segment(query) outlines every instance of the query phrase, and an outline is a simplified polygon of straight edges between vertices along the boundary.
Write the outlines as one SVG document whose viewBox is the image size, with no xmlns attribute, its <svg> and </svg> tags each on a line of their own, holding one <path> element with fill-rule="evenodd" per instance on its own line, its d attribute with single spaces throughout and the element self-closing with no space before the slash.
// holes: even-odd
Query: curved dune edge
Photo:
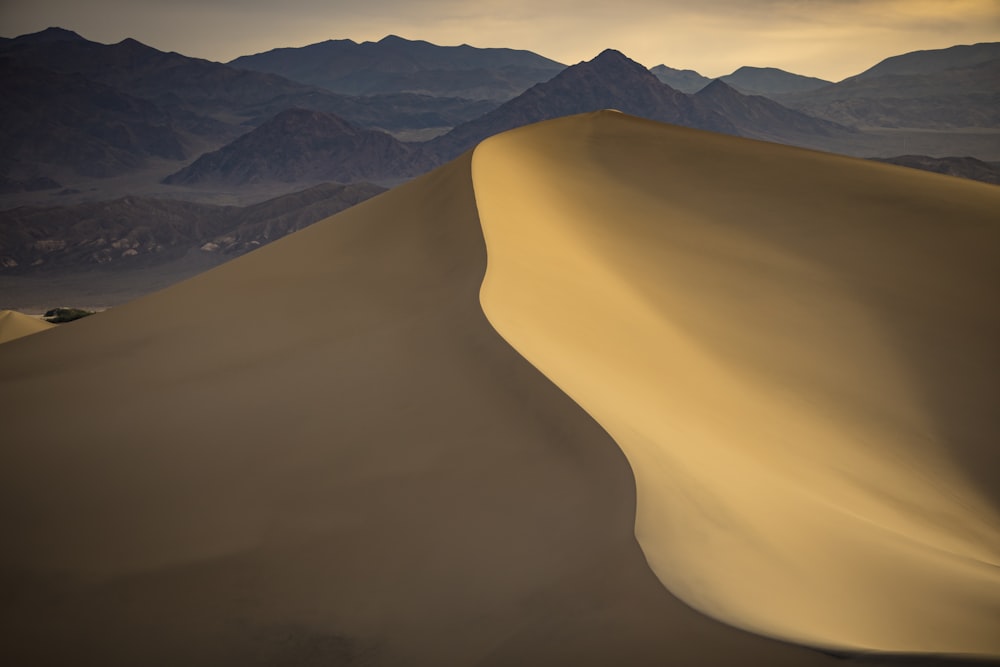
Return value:
<svg viewBox="0 0 1000 667">
<path fill-rule="evenodd" d="M 634 481 L 626 460 L 604 430 L 499 336 L 481 311 L 479 292 L 487 261 L 467 154 L 442 168 L 183 283 L 42 336 L 0 347 L 0 530 L 6 547 L 0 551 L 0 664 L 125 666 L 378 665 L 573 667 L 758 664 L 779 667 L 830 666 L 842 662 L 832 656 L 737 630 L 694 611 L 669 594 L 652 574 L 634 537 Z"/>
<path fill-rule="evenodd" d="M 57 325 L 11 310 L 0 310 L 0 344 L 53 328 Z"/>
<path fill-rule="evenodd" d="M 482 142 L 473 154 L 473 187 L 487 245 L 488 269 L 479 295 L 483 310 L 500 335 L 598 421 L 617 442 L 633 467 L 637 488 L 636 535 L 652 569 L 664 585 L 691 606 L 737 627 L 800 643 L 855 650 L 1000 655 L 1000 517 L 997 512 L 1000 464 L 996 452 L 1000 324 L 992 290 L 1000 281 L 999 189 L 866 162 L 648 122 L 613 112 L 598 112 L 517 129 Z"/>
</svg>

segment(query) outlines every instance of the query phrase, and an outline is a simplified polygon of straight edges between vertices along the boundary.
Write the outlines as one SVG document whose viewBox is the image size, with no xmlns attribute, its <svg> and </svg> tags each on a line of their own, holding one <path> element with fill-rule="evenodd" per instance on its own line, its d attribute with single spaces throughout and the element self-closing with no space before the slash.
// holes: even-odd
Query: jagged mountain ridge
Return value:
<svg viewBox="0 0 1000 667">
<path fill-rule="evenodd" d="M 712 79 L 690 69 L 676 69 L 662 64 L 649 69 L 662 82 L 682 92 L 690 94 L 696 93 L 715 80 L 723 81 L 743 94 L 768 96 L 814 90 L 830 84 L 827 80 L 797 74 L 773 67 L 760 67 L 744 66 L 727 75 Z"/>
<path fill-rule="evenodd" d="M 655 120 L 726 133 L 737 134 L 736 127 L 724 116 L 700 104 L 697 100 L 662 83 L 647 69 L 616 50 L 608 49 L 591 60 L 569 67 L 547 82 L 535 85 L 526 92 L 480 118 L 458 126 L 448 133 L 428 143 L 428 148 L 443 161 L 449 160 L 491 135 L 520 126 L 562 116 L 609 108 Z"/>
<path fill-rule="evenodd" d="M 686 95 L 660 82 L 651 72 L 617 51 L 606 50 L 590 61 L 567 68 L 550 81 L 539 84 L 482 117 L 454 128 L 451 132 L 420 145 L 402 144 L 384 136 L 371 135 L 368 140 L 346 139 L 355 130 L 337 119 L 317 114 L 285 112 L 272 121 L 167 179 L 165 183 L 226 183 L 232 185 L 313 178 L 342 180 L 360 177 L 376 180 L 405 177 L 449 160 L 494 134 L 538 121 L 611 107 L 641 117 L 702 129 L 774 141 L 812 145 L 813 140 L 848 135 L 852 130 L 784 107 L 765 97 L 743 95 L 718 80 L 696 95 Z M 356 145 L 354 154 L 341 149 L 346 145 Z M 346 169 L 351 161 L 358 164 L 353 170 Z"/>
<path fill-rule="evenodd" d="M 450 132 L 428 143 L 428 149 L 444 161 L 456 156 L 488 136 L 523 125 L 556 117 L 608 108 L 651 119 L 706 130 L 800 145 L 813 145 L 815 140 L 846 135 L 852 132 L 849 128 L 790 109 L 764 97 L 743 95 L 721 81 L 714 82 L 697 94 L 688 95 L 666 85 L 650 71 L 617 51 L 608 49 L 591 60 L 568 68 L 548 82 L 537 85 L 483 117 L 456 127 Z"/>
<path fill-rule="evenodd" d="M 115 138 L 124 141 L 124 154 L 113 158 L 74 158 L 71 154 L 54 160 L 70 165 L 76 159 L 94 174 L 125 172 L 142 164 L 147 155 L 178 160 L 228 145 L 227 142 L 292 107 L 331 113 L 354 126 L 391 129 L 407 123 L 430 127 L 455 126 L 451 132 L 421 147 L 372 139 L 358 170 L 322 168 L 303 141 L 291 144 L 314 158 L 291 156 L 292 149 L 274 154 L 281 157 L 273 167 L 265 166 L 261 150 L 276 150 L 273 141 L 250 158 L 254 165 L 240 175 L 232 164 L 227 175 L 202 173 L 193 180 L 234 185 L 264 180 L 290 182 L 306 174 L 311 179 L 400 179 L 459 154 L 486 136 L 538 120 L 609 107 L 649 118 L 722 132 L 830 149 L 830 144 L 810 142 L 810 134 L 822 139 L 847 130 L 834 124 L 807 117 L 821 115 L 842 124 L 901 125 L 896 98 L 824 99 L 837 84 L 809 92 L 806 102 L 788 103 L 801 114 L 738 91 L 719 94 L 720 88 L 691 96 L 658 83 L 655 75 L 611 49 L 593 60 L 563 70 L 551 80 L 538 84 L 502 107 L 482 114 L 490 106 L 405 93 L 354 99 L 264 73 L 237 70 L 218 63 L 165 53 L 128 39 L 114 45 L 91 43 L 70 30 L 52 29 L 0 43 L 0 53 L 20 66 L 31 60 L 56 69 L 47 72 L 48 79 L 78 70 L 95 88 L 105 87 L 151 107 L 149 124 L 170 140 L 151 141 L 145 125 Z M 930 96 L 910 105 L 932 123 L 991 127 L 1000 121 L 1000 97 L 995 90 L 1000 70 L 990 61 L 962 69 L 941 68 L 924 78 L 922 88 L 908 79 L 915 75 L 889 75 L 911 87 L 910 93 Z M 393 68 L 420 71 L 421 67 L 479 67 L 489 51 L 470 47 L 441 47 L 392 37 L 368 45 L 390 53 L 395 48 Z M 58 187 L 59 175 L 18 159 L 16 151 L 8 151 L 0 186 L 8 191 Z M 57 146 L 78 151 L 88 143 L 81 140 L 66 141 L 64 133 L 37 128 L 30 133 L 0 138 L 10 144 L 34 133 L 39 142 L 61 136 Z M 742 68 L 724 79 L 738 75 L 775 76 L 784 81 L 817 81 L 771 68 Z M 945 85 L 975 91 L 962 98 L 934 96 L 940 85 L 926 77 L 946 77 Z M 856 80 L 855 85 L 879 88 L 880 94 L 895 94 L 886 77 Z M 439 59 L 416 64 L 398 56 L 415 46 Z M 97 104 L 82 98 L 67 106 L 100 115 Z M 498 50 L 504 57 L 538 59 L 533 53 Z M 21 106 L 46 106 L 42 94 Z M 33 157 L 45 154 L 44 146 L 26 151 Z M 455 53 L 471 53 L 467 60 L 456 59 Z M 164 151 L 166 145 L 180 146 L 180 150 Z M 38 124 L 47 114 L 30 119 Z M 347 161 L 340 152 L 335 162 Z"/>
<path fill-rule="evenodd" d="M 0 54 L 39 67 L 66 73 L 78 73 L 92 80 L 153 103 L 180 118 L 189 115 L 237 125 L 247 123 L 256 124 L 287 108 L 300 107 L 335 113 L 359 124 L 393 129 L 399 127 L 437 127 L 471 117 L 485 110 L 482 102 L 452 99 L 441 100 L 416 94 L 379 96 L 360 99 L 292 81 L 274 74 L 241 70 L 211 61 L 158 50 L 130 38 L 109 46 L 78 37 L 60 39 L 56 32 L 48 39 L 34 39 L 34 35 L 20 37 L 1 47 Z M 420 119 L 415 125 L 406 122 L 406 116 Z"/>
<path fill-rule="evenodd" d="M 237 68 L 278 74 L 292 80 L 351 95 L 410 92 L 477 99 L 504 100 L 514 97 L 535 83 L 547 80 L 563 69 L 565 65 L 528 51 L 510 49 L 476 48 L 468 45 L 440 46 L 419 40 L 407 40 L 392 34 L 377 42 L 358 43 L 351 40 L 332 40 L 295 48 L 281 48 L 257 54 L 242 56 L 227 63 Z"/>
<path fill-rule="evenodd" d="M 334 112 L 356 125 L 394 130 L 449 127 L 478 116 L 494 107 L 490 102 L 401 94 L 356 98 L 289 81 L 275 75 L 237 70 L 221 64 L 160 51 L 130 39 L 111 45 L 92 42 L 70 31 L 55 28 L 0 42 L 0 148 L 0 190 L 5 193 L 57 189 L 66 178 L 104 178 L 143 170 L 151 157 L 180 162 L 221 147 L 288 108 L 303 108 Z"/>
</svg>

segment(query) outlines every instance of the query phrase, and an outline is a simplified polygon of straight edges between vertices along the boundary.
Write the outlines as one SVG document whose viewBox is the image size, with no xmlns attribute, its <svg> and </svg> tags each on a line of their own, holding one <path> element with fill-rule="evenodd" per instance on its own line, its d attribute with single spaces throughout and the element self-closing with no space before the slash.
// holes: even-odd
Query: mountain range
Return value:
<svg viewBox="0 0 1000 667">
<path fill-rule="evenodd" d="M 719 79 L 743 93 L 768 96 L 799 92 L 805 93 L 827 86 L 832 82 L 820 78 L 803 76 L 772 67 L 758 67 L 742 66 L 732 73 Z"/>
<path fill-rule="evenodd" d="M 394 106 L 402 106 L 412 114 L 425 114 L 441 106 L 438 97 L 414 95 L 394 95 L 379 99 L 384 105 L 373 105 L 371 100 L 362 100 L 272 74 L 239 69 L 215 62 L 160 51 L 132 39 L 109 45 L 89 41 L 70 31 L 51 29 L 39 34 L 44 38 L 20 37 L 0 45 L 0 56 L 58 72 L 74 73 L 155 104 L 172 115 L 174 121 L 196 123 L 207 118 L 229 125 L 239 125 L 269 117 L 286 108 L 296 106 L 333 112 L 366 125 L 410 126 L 393 119 Z M 482 109 L 482 103 L 471 105 L 473 109 Z M 439 125 L 445 120 L 434 119 Z M 205 128 L 215 133 L 217 128 Z"/>
<path fill-rule="evenodd" d="M 691 93 L 698 92 L 714 80 L 720 80 L 742 93 L 768 96 L 796 92 L 805 92 L 818 89 L 832 83 L 823 79 L 795 74 L 777 68 L 744 66 L 727 75 L 713 79 L 704 76 L 693 70 L 687 69 L 675 69 L 662 64 L 654 67 L 649 70 L 661 81 L 682 92 Z"/>
<path fill-rule="evenodd" d="M 357 43 L 351 40 L 332 40 L 297 48 L 281 48 L 262 53 L 240 57 L 228 63 L 235 68 L 278 74 L 289 79 L 350 95 L 368 95 L 382 93 L 418 93 L 439 96 L 503 101 L 517 95 L 532 85 L 549 79 L 563 69 L 565 65 L 528 51 L 499 48 L 477 48 L 467 45 L 444 47 L 421 41 L 406 40 L 393 34 L 377 42 Z"/>
<path fill-rule="evenodd" d="M 808 77 L 769 67 L 742 67 L 730 74 L 718 78 L 742 93 L 765 96 L 808 114 L 847 125 L 866 128 L 917 128 L 950 130 L 958 128 L 999 128 L 1000 121 L 1000 43 L 981 43 L 934 50 L 918 51 L 888 58 L 865 71 L 836 83 L 813 77 Z M 693 70 L 681 70 L 659 65 L 650 70 L 662 81 L 683 92 L 696 93 L 713 81 Z"/>
<path fill-rule="evenodd" d="M 240 70 L 218 63 L 159 51 L 130 39 L 109 46 L 89 41 L 70 31 L 55 28 L 0 43 L 0 144 L 4 149 L 0 176 L 12 182 L 44 176 L 56 182 L 68 176 L 104 177 L 143 167 L 150 156 L 182 161 L 218 148 L 288 108 L 302 108 L 334 113 L 358 125 L 396 130 L 449 127 L 479 115 L 494 106 L 491 102 L 400 93 L 361 98 L 346 96 L 265 73 Z"/>
<path fill-rule="evenodd" d="M 849 128 L 809 116 L 762 97 L 743 95 L 723 82 L 715 82 L 695 95 L 685 94 L 663 83 L 650 71 L 618 51 L 609 49 L 591 60 L 568 68 L 548 82 L 534 86 L 523 94 L 481 117 L 457 127 L 449 133 L 429 142 L 427 147 L 443 159 L 450 159 L 489 136 L 516 127 L 539 121 L 601 108 L 611 108 L 642 117 L 685 126 L 736 135 L 802 145 L 810 145 L 852 133 Z"/>
<path fill-rule="evenodd" d="M 565 69 L 549 81 L 534 86 L 522 94 L 481 117 L 458 126 L 448 133 L 429 142 L 428 148 L 446 162 L 490 136 L 517 127 L 540 121 L 597 109 L 612 108 L 641 117 L 731 134 L 737 134 L 736 127 L 730 119 L 689 96 L 661 83 L 645 68 L 616 50 L 607 49 L 593 59 Z"/>
<path fill-rule="evenodd" d="M 888 154 L 898 140 L 878 128 L 989 129 L 1000 126 L 1000 58 L 997 45 L 987 44 L 902 55 L 837 84 L 772 68 L 742 67 L 719 80 L 724 88 L 693 71 L 660 66 L 648 70 L 612 49 L 572 68 L 523 50 L 446 47 L 390 36 L 377 42 L 332 41 L 238 58 L 228 65 L 159 51 L 129 38 L 113 45 L 98 44 L 68 30 L 55 28 L 0 42 L 0 112 L 4 121 L 0 134 L 0 190 L 8 193 L 87 189 L 87 180 L 150 170 L 146 182 L 185 185 L 208 183 L 241 188 L 261 182 L 300 183 L 363 178 L 392 183 L 450 159 L 489 135 L 535 121 L 602 108 L 617 108 L 643 117 L 727 133 L 864 156 Z M 290 123 L 285 113 L 293 108 L 320 113 Z M 332 91 L 324 86 L 377 93 L 358 97 Z M 995 160 L 1000 150 L 986 145 L 979 157 Z M 471 76 L 479 92 L 459 84 Z M 281 139 L 281 132 L 306 131 L 303 135 Z M 346 133 L 334 141 L 333 128 Z M 334 143 L 340 152 L 324 153 Z M 530 71 L 528 78 L 511 76 Z"/>
<path fill-rule="evenodd" d="M 808 113 L 839 122 L 862 127 L 921 128 L 945 130 L 972 127 L 998 129 L 1000 123 L 1000 43 L 985 43 L 930 51 L 919 51 L 890 58 L 857 75 L 831 85 L 807 92 L 789 92 L 774 96 L 778 101 Z"/>
<path fill-rule="evenodd" d="M 612 48 L 570 67 L 526 51 L 441 46 L 390 36 L 375 43 L 340 40 L 242 57 L 225 64 L 159 51 L 131 39 L 109 45 L 92 42 L 71 31 L 53 28 L 0 43 L 0 209 L 29 204 L 22 217 L 44 228 L 43 216 L 91 215 L 75 206 L 115 198 L 192 200 L 206 204 L 249 204 L 319 183 L 369 181 L 388 187 L 442 164 L 494 134 L 543 120 L 610 107 L 649 119 L 739 136 L 865 157 L 879 156 L 907 165 L 990 181 L 993 160 L 1000 159 L 1000 44 L 984 44 L 908 54 L 889 59 L 837 84 L 768 67 L 742 67 L 718 80 L 661 65 L 650 70 Z M 64 260 L 36 265 L 48 269 L 88 261 L 69 253 Z M 25 251 L 16 261 L 18 272 L 35 265 L 38 258 Z M 984 158 L 973 163 L 954 155 Z"/>
<path fill-rule="evenodd" d="M 851 129 L 795 111 L 763 97 L 744 95 L 718 80 L 695 95 L 682 94 L 659 81 L 647 68 L 610 48 L 591 60 L 566 68 L 549 81 L 536 85 L 492 111 L 423 144 L 404 144 L 381 132 L 356 128 L 329 114 L 299 110 L 288 111 L 223 148 L 198 159 L 194 164 L 167 178 L 165 183 L 242 185 L 272 181 L 348 180 L 363 178 L 382 181 L 407 177 L 448 161 L 492 135 L 536 122 L 608 107 L 650 119 L 729 134 L 803 145 L 818 145 L 853 133 Z"/>
</svg>

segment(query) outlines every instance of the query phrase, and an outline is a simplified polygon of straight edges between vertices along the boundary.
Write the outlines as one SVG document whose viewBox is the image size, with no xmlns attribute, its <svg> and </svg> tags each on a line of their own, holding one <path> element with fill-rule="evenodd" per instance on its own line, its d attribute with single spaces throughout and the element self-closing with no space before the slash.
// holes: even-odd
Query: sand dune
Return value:
<svg viewBox="0 0 1000 667">
<path fill-rule="evenodd" d="M 847 271 L 769 236 L 815 216 L 859 229 L 868 218 L 835 216 L 836 192 L 858 197 L 856 204 L 896 212 L 900 187 L 928 207 L 938 191 L 944 213 L 993 202 L 977 188 L 956 190 L 950 179 L 597 114 L 513 132 L 415 181 L 173 288 L 0 350 L 0 525 L 5 547 L 0 552 L 0 660 L 7 665 L 204 665 L 838 665 L 841 658 L 737 629 L 695 611 L 672 595 L 656 576 L 694 605 L 742 627 L 827 644 L 858 645 L 848 626 L 835 626 L 836 642 L 810 633 L 824 594 L 830 606 L 854 604 L 853 595 L 821 586 L 797 597 L 766 564 L 769 556 L 806 583 L 824 566 L 842 582 L 845 568 L 882 592 L 910 586 L 913 567 L 937 543 L 936 598 L 918 584 L 909 602 L 947 608 L 970 627 L 927 633 L 966 642 L 958 650 L 983 653 L 982 624 L 966 582 L 979 584 L 984 615 L 994 603 L 980 564 L 994 552 L 993 499 L 975 491 L 992 483 L 985 410 L 996 380 L 976 330 L 995 327 L 989 310 L 975 310 L 982 286 L 956 297 L 951 281 L 991 278 L 972 250 L 990 254 L 990 224 L 968 224 L 965 212 L 948 217 L 967 253 L 940 243 L 937 252 L 973 274 L 947 278 L 928 266 L 923 290 L 949 303 L 931 323 L 896 282 L 856 302 L 844 296 L 877 276 Z M 673 195 L 707 203 L 698 235 L 667 226 L 677 243 L 665 244 L 643 210 L 657 188 Z M 681 351 L 666 383 L 661 359 L 621 332 L 648 326 Z M 847 267 L 896 269 L 870 260 L 887 240 L 871 233 L 845 251 Z M 887 436 L 867 454 L 841 439 L 839 424 Z M 905 248 L 923 249 L 930 230 L 918 219 L 911 234 L 880 231 Z M 859 357 L 847 365 L 827 324 L 832 312 Z M 842 231 L 824 226 L 800 230 L 817 254 Z M 680 286 L 632 291 L 638 276 L 662 277 L 666 266 Z M 871 581 L 891 550 L 900 555 L 899 581 Z M 801 448 L 790 453 L 766 437 L 774 418 Z M 742 577 L 758 574 L 767 586 L 761 597 L 732 600 L 724 592 L 760 593 Z M 515 227 L 533 223 L 512 237 L 497 230 L 507 205 Z M 926 424 L 925 439 L 911 445 L 902 421 Z M 792 605 L 793 632 L 772 623 L 784 603 Z M 860 189 L 871 177 L 898 183 L 889 193 Z M 888 396 L 862 418 L 856 405 L 876 392 Z M 678 425 L 670 448 L 657 441 L 669 417 Z M 710 206 L 742 212 L 743 231 Z M 797 318 L 815 307 L 822 316 L 806 331 Z M 563 299 L 548 318 L 537 305 L 557 294 Z M 487 262 L 479 212 L 490 244 L 489 277 L 479 297 Z M 623 265 L 634 232 L 645 249 Z M 636 483 L 623 449 L 638 476 L 640 548 L 636 540 Z M 873 386 L 849 384 L 860 364 Z M 772 296 L 757 295 L 758 278 L 780 289 Z M 511 263 L 539 280 L 518 285 Z M 907 365 L 929 343 L 949 345 Z M 727 176 L 754 161 L 743 185 Z M 865 320 L 881 301 L 901 307 Z M 551 326 L 566 326 L 567 338 L 553 346 Z M 630 169 L 618 141 L 640 153 Z M 891 466 L 890 452 L 906 452 L 905 468 Z M 702 262 L 730 263 L 732 269 L 712 273 Z M 765 336 L 787 330 L 781 350 Z M 518 353 L 564 387 L 582 409 Z M 884 664 L 879 656 L 859 656 L 854 664 Z M 873 537 L 856 526 L 862 518 L 878 528 Z M 626 328 L 605 318 L 638 315 Z M 816 518 L 811 527 L 781 504 Z M 594 228 L 603 213 L 618 229 Z M 948 513 L 939 520 L 907 505 Z M 580 230 L 559 228 L 579 213 Z M 915 639 L 905 649 L 938 650 Z M 741 387 L 760 402 L 740 403 Z M 651 368 L 628 369 L 629 356 Z M 719 400 L 705 398 L 716 379 Z M 782 519 L 761 518 L 761 505 Z M 546 169 L 553 159 L 566 178 Z M 788 276 L 804 284 L 784 290 Z M 603 421 L 617 443 L 585 411 Z"/>
<path fill-rule="evenodd" d="M 1000 192 L 991 186 L 910 174 L 842 158 L 651 123 L 607 111 L 507 133 L 484 142 L 474 154 L 473 178 L 490 261 L 481 301 L 499 333 L 608 429 L 630 460 L 638 482 L 637 535 L 651 566 L 663 583 L 691 605 L 737 626 L 792 640 L 840 648 L 1000 655 L 1000 458 L 997 447 L 1000 374 L 1000 313 L 995 305 L 1000 276 Z"/>
<path fill-rule="evenodd" d="M 43 320 L 12 310 L 0 310 L 0 344 L 52 328 L 57 326 Z"/>
</svg>

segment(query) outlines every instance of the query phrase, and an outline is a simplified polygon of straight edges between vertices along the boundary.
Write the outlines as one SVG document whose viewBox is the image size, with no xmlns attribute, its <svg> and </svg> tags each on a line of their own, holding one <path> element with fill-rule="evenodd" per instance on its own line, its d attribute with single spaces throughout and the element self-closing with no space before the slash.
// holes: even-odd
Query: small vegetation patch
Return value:
<svg viewBox="0 0 1000 667">
<path fill-rule="evenodd" d="M 55 308 L 44 313 L 43 318 L 50 323 L 63 323 L 72 321 L 94 314 L 95 311 L 91 311 L 77 308 Z"/>
</svg>

